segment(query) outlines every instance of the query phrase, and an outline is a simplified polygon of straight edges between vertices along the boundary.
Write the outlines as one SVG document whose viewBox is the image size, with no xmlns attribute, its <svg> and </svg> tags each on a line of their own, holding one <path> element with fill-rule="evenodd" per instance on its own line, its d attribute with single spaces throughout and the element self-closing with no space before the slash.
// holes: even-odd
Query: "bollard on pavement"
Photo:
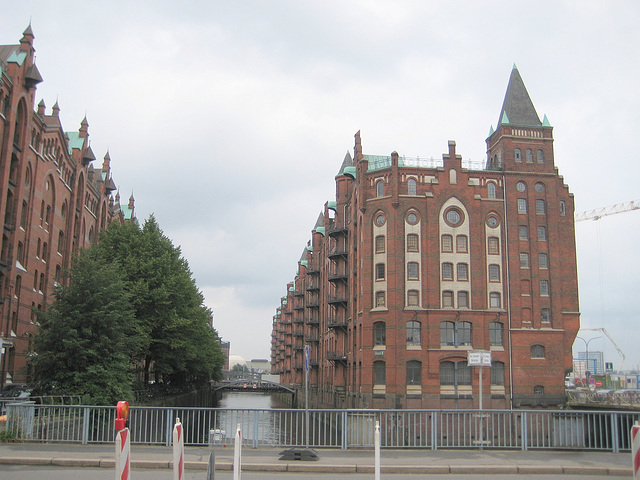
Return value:
<svg viewBox="0 0 640 480">
<path fill-rule="evenodd" d="M 235 438 L 234 449 L 233 479 L 234 480 L 241 480 L 241 460 L 242 438 L 240 424 L 237 424 L 237 429 Z"/>
<path fill-rule="evenodd" d="M 115 425 L 116 432 L 115 449 L 115 476 L 116 480 L 129 480 L 130 476 L 130 438 L 128 426 L 129 403 L 124 401 L 119 401 L 117 405 Z"/>
<path fill-rule="evenodd" d="M 216 452 L 212 451 L 209 458 L 207 474 L 206 480 L 214 480 L 215 474 L 215 453 Z"/>
<path fill-rule="evenodd" d="M 380 445 L 381 441 L 380 434 L 380 428 L 379 421 L 376 421 L 375 427 L 374 438 L 375 465 L 374 469 L 375 475 L 375 480 L 380 480 L 380 469 L 381 471 L 380 464 L 381 464 L 380 459 Z"/>
<path fill-rule="evenodd" d="M 640 466 L 640 426 L 637 421 L 636 421 L 631 430 L 632 450 L 633 480 L 640 480 L 640 472 L 639 474 Z"/>
<path fill-rule="evenodd" d="M 184 430 L 179 418 L 176 418 L 176 422 L 173 431 L 173 480 L 182 480 L 184 473 Z"/>
</svg>

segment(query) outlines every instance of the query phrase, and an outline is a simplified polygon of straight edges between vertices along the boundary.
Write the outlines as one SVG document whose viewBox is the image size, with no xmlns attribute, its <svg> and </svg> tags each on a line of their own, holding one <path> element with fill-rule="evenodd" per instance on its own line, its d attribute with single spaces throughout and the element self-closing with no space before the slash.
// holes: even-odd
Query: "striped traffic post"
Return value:
<svg viewBox="0 0 640 480">
<path fill-rule="evenodd" d="M 176 422 L 173 431 L 173 480 L 182 480 L 184 473 L 184 433 L 180 418 L 176 418 Z"/>
<path fill-rule="evenodd" d="M 241 460 L 242 438 L 240 424 L 237 424 L 237 429 L 235 438 L 234 449 L 233 475 L 233 480 L 241 480 Z"/>
<path fill-rule="evenodd" d="M 129 480 L 130 476 L 130 433 L 127 426 L 128 422 L 129 406 L 128 402 L 124 401 L 118 401 L 116 409 L 116 414 L 115 427 L 116 431 L 115 450 L 115 476 L 116 480 Z"/>
<path fill-rule="evenodd" d="M 640 476 L 639 472 L 640 468 L 640 426 L 637 421 L 636 421 L 631 430 L 632 446 L 633 480 L 640 480 Z"/>
</svg>

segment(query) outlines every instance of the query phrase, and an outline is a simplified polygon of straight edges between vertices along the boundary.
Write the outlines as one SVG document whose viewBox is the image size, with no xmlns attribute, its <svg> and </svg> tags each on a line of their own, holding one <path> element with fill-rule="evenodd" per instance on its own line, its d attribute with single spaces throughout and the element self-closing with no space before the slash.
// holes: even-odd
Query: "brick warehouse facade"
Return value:
<svg viewBox="0 0 640 480">
<path fill-rule="evenodd" d="M 89 144 L 88 122 L 85 117 L 77 132 L 65 132 L 60 122 L 58 102 L 53 107 L 50 115 L 46 115 L 43 101 L 35 108 L 36 85 L 43 81 L 34 61 L 34 36 L 30 25 L 24 32 L 19 44 L 0 46 L 0 179 L 0 216 L 3 220 L 2 243 L 0 247 L 0 332 L 4 348 L 0 364 L 0 388 L 7 383 L 21 383 L 29 381 L 27 355 L 33 334 L 37 326 L 35 312 L 44 308 L 52 299 L 53 286 L 62 280 L 62 272 L 69 267 L 73 252 L 95 242 L 99 231 L 114 221 L 123 221 L 134 218 L 134 201 L 132 196 L 128 204 L 121 207 L 118 194 L 112 195 L 116 188 L 111 174 L 109 153 L 105 157 L 101 168 L 94 168 L 92 162 L 96 159 Z"/>
<path fill-rule="evenodd" d="M 324 206 L 298 264 L 298 270 L 273 318 L 271 367 L 283 383 L 304 386 L 306 345 L 309 349 L 310 405 L 343 408 L 479 408 L 479 368 L 467 365 L 469 350 L 490 351 L 492 367 L 483 369 L 483 408 L 554 407 L 564 404 L 564 379 L 572 364 L 571 348 L 579 327 L 579 318 L 573 196 L 555 167 L 552 130 L 546 117 L 541 123 L 519 73 L 513 68 L 497 126 L 487 139 L 487 162 L 480 170 L 466 167 L 451 140 L 442 162 L 401 157 L 395 151 L 389 156 L 364 155 L 359 131 L 355 136 L 354 156 L 347 154 L 336 178 L 336 199 Z"/>
</svg>

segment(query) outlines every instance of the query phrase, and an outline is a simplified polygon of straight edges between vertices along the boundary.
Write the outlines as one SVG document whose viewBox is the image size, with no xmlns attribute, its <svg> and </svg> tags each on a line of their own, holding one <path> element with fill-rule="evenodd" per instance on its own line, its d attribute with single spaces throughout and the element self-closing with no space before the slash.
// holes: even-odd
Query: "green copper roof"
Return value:
<svg viewBox="0 0 640 480">
<path fill-rule="evenodd" d="M 295 290 L 295 289 L 292 285 L 290 288 L 289 286 L 289 291 L 292 292 L 296 291 Z"/>
<path fill-rule="evenodd" d="M 69 140 L 68 145 L 70 155 L 73 149 L 81 150 L 84 144 L 84 138 L 79 136 L 79 132 L 65 132 Z"/>
<path fill-rule="evenodd" d="M 306 251 L 313 252 L 313 246 L 311 245 L 307 245 L 306 249 L 308 250 Z"/>
<path fill-rule="evenodd" d="M 24 52 L 14 51 L 7 60 L 7 63 L 16 63 L 21 66 L 26 58 L 27 54 L 28 53 Z"/>
<path fill-rule="evenodd" d="M 322 227 L 318 227 L 314 230 L 318 233 L 324 236 L 325 236 L 325 228 L 323 225 Z"/>
<path fill-rule="evenodd" d="M 545 113 L 542 125 L 546 127 L 551 127 L 551 125 Z"/>
<path fill-rule="evenodd" d="M 509 119 L 506 111 L 504 111 L 502 116 L 501 123 L 502 124 L 510 124 Z"/>
<path fill-rule="evenodd" d="M 335 201 L 329 201 L 327 204 L 327 208 L 332 210 L 335 211 L 337 210 L 337 202 Z"/>
<path fill-rule="evenodd" d="M 304 260 L 300 262 L 301 265 L 307 267 L 308 265 L 308 261 L 306 260 Z"/>
<path fill-rule="evenodd" d="M 492 125 L 490 127 L 489 137 L 495 133 L 495 131 Z"/>
<path fill-rule="evenodd" d="M 344 172 L 343 170 L 344 175 L 350 176 L 355 179 L 356 177 L 356 167 L 354 166 L 347 166 L 349 167 L 345 167 Z"/>
</svg>

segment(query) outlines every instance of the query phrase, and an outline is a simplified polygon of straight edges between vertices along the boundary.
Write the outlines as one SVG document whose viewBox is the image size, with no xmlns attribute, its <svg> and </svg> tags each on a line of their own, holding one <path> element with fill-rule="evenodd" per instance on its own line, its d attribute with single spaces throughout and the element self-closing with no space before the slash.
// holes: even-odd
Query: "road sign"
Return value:
<svg viewBox="0 0 640 480">
<path fill-rule="evenodd" d="M 602 387 L 602 382 L 600 381 L 596 381 L 596 386 L 598 387 Z"/>
<path fill-rule="evenodd" d="M 633 425 L 631 430 L 632 444 L 632 455 L 633 475 L 633 479 L 636 480 L 640 479 L 640 427 L 637 421 L 634 426 Z"/>
<path fill-rule="evenodd" d="M 589 377 L 589 383 L 592 385 L 594 385 L 596 382 L 595 378 L 591 377 L 590 379 Z"/>
<path fill-rule="evenodd" d="M 468 352 L 468 366 L 491 366 L 491 351 L 476 350 L 472 350 Z"/>
</svg>

